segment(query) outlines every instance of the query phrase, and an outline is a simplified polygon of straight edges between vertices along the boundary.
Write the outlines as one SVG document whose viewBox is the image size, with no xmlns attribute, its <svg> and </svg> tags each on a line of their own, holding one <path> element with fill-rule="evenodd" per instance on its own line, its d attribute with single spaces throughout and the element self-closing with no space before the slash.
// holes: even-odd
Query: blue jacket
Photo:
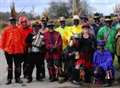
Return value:
<svg viewBox="0 0 120 88">
<path fill-rule="evenodd" d="M 102 52 L 101 52 L 98 50 L 96 50 L 93 57 L 93 62 L 94 68 L 97 67 L 101 67 L 106 71 L 110 69 L 113 69 L 113 62 L 111 53 L 107 50 L 105 50 Z"/>
</svg>

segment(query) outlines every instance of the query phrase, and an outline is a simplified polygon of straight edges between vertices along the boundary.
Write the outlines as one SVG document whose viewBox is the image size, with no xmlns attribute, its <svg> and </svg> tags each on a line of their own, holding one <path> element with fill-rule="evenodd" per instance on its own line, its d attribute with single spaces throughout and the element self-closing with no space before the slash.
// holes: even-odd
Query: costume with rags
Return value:
<svg viewBox="0 0 120 88">
<path fill-rule="evenodd" d="M 44 33 L 45 44 L 46 52 L 45 57 L 47 61 L 49 74 L 50 78 L 50 80 L 51 82 L 56 80 L 58 78 L 59 72 L 60 62 L 62 51 L 62 46 L 63 42 L 62 44 L 62 39 L 60 34 L 54 30 L 53 24 L 49 23 L 48 25 L 49 31 Z"/>
</svg>

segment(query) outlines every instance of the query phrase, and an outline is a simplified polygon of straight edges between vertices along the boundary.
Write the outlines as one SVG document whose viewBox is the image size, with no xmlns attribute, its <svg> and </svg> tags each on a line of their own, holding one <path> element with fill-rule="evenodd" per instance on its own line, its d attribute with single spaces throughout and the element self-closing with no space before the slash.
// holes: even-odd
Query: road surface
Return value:
<svg viewBox="0 0 120 88">
<path fill-rule="evenodd" d="M 88 87 L 87 85 L 83 86 L 71 84 L 70 82 L 66 82 L 62 84 L 57 83 L 59 82 L 54 82 L 52 83 L 48 81 L 48 77 L 47 68 L 46 70 L 46 74 L 47 76 L 45 80 L 41 82 L 38 82 L 34 79 L 32 83 L 27 84 L 25 79 L 23 79 L 24 83 L 22 84 L 18 84 L 14 83 L 14 79 L 13 82 L 11 85 L 5 85 L 6 81 L 7 69 L 6 61 L 3 53 L 0 49 L 0 88 L 94 88 L 92 87 Z M 108 87 L 111 88 L 120 88 L 120 83 L 116 82 L 115 82 L 113 86 L 114 87 Z M 33 76 L 35 79 L 35 72 L 34 70 Z M 115 73 L 117 74 L 117 77 L 120 73 L 120 72 Z M 98 88 L 103 88 L 104 87 L 100 87 Z M 99 87 L 95 87 L 97 88 Z"/>
</svg>

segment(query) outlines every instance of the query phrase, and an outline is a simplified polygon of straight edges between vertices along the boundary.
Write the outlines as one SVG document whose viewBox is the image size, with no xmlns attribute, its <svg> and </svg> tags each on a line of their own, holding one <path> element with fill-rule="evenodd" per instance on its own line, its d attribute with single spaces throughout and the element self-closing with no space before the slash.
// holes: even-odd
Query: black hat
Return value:
<svg viewBox="0 0 120 88">
<path fill-rule="evenodd" d="M 112 17 L 110 16 L 105 16 L 105 21 L 112 21 Z"/>
<path fill-rule="evenodd" d="M 80 16 L 81 21 L 82 20 L 84 20 L 88 21 L 88 17 L 86 16 Z"/>
<path fill-rule="evenodd" d="M 12 17 L 11 18 L 10 16 L 9 21 L 16 21 L 16 18 Z"/>
<path fill-rule="evenodd" d="M 94 19 L 99 19 L 100 18 L 102 14 L 98 13 L 95 13 L 94 15 Z"/>
</svg>

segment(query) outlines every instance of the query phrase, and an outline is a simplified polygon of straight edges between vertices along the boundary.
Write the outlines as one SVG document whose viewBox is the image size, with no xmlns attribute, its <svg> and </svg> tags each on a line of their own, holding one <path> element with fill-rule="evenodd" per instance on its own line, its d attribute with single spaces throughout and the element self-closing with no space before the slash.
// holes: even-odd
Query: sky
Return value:
<svg viewBox="0 0 120 88">
<path fill-rule="evenodd" d="M 19 11 L 23 10 L 29 12 L 33 11 L 32 10 L 32 7 L 36 8 L 34 10 L 36 14 L 40 14 L 46 9 L 49 7 L 49 3 L 53 1 L 66 1 L 66 2 L 69 0 L 0 0 L 0 11 L 7 12 L 5 11 L 10 11 L 10 7 L 9 9 L 11 3 L 13 2 L 11 1 L 14 1 L 16 6 L 16 10 Z M 115 5 L 116 4 L 120 3 L 120 0 L 86 0 L 89 5 L 89 6 L 93 8 L 93 12 L 99 12 L 105 14 L 103 15 L 107 15 L 113 12 L 113 8 Z"/>
</svg>

